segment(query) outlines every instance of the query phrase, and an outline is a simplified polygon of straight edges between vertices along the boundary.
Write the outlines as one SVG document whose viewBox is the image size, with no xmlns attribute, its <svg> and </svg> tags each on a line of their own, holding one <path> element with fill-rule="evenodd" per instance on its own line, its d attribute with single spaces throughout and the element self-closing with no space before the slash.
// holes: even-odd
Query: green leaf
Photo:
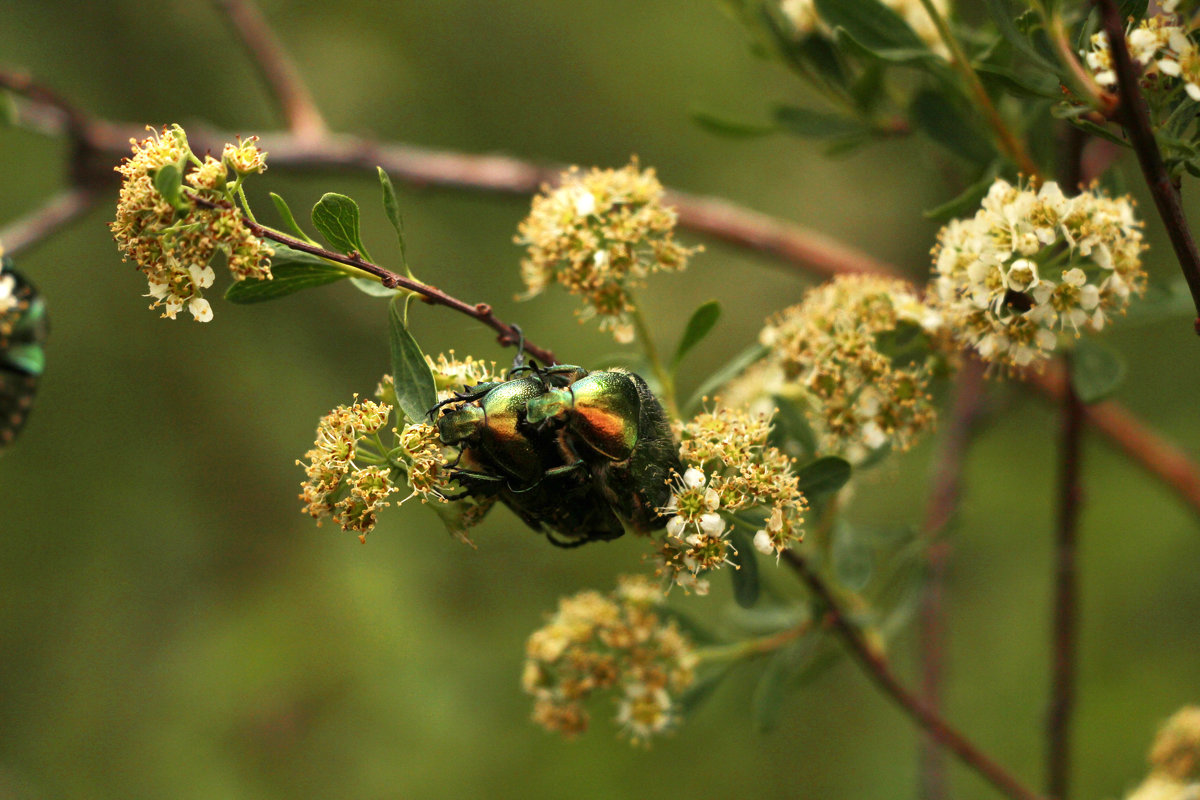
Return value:
<svg viewBox="0 0 1200 800">
<path fill-rule="evenodd" d="M 990 14 L 1000 33 L 1028 62 L 1032 66 L 1043 72 L 1055 74 L 1060 73 L 1059 66 L 1041 55 L 1031 41 L 1018 29 L 1013 20 L 1014 16 L 1009 7 L 1007 0 L 984 0 Z"/>
<path fill-rule="evenodd" d="M 676 370 L 688 352 L 707 336 L 719 320 L 721 313 L 720 303 L 716 300 L 711 300 L 701 305 L 694 311 L 687 324 L 677 348 L 671 364 L 672 372 Z"/>
<path fill-rule="evenodd" d="M 852 471 L 851 465 L 843 459 L 835 456 L 826 456 L 811 462 L 798 470 L 799 488 L 808 497 L 827 495 L 834 493 L 843 487 L 851 477 Z"/>
<path fill-rule="evenodd" d="M 359 229 L 359 208 L 354 200 L 344 195 L 333 193 L 325 193 L 312 210 L 312 222 L 329 244 L 335 249 L 347 254 L 357 251 L 364 259 L 371 260 L 361 241 Z"/>
<path fill-rule="evenodd" d="M 733 664 L 729 663 L 696 679 L 678 698 L 676 709 L 681 717 L 688 718 L 710 697 L 721 682 L 732 670 Z"/>
<path fill-rule="evenodd" d="M 860 121 L 849 117 L 792 106 L 778 106 L 773 109 L 773 118 L 784 131 L 803 138 L 836 138 L 861 135 L 869 132 L 869 127 Z"/>
<path fill-rule="evenodd" d="M 1042 72 L 1032 76 L 1023 76 L 1004 66 L 986 63 L 979 63 L 974 66 L 976 71 L 984 81 L 998 84 L 1014 96 L 1059 99 L 1061 96 L 1059 80 L 1051 74 Z"/>
<path fill-rule="evenodd" d="M 783 709 L 783 701 L 797 676 L 807 667 L 816 651 L 817 636 L 802 636 L 772 653 L 755 688 L 752 703 L 752 714 L 757 730 L 762 734 L 774 728 Z"/>
<path fill-rule="evenodd" d="M 689 414 L 700 406 L 704 397 L 709 396 L 722 386 L 737 376 L 752 364 L 760 360 L 769 352 L 769 347 L 756 343 L 741 352 L 711 375 L 703 382 L 686 404 L 685 409 Z"/>
<path fill-rule="evenodd" d="M 226 300 L 239 304 L 248 304 L 277 299 L 302 290 L 332 283 L 347 278 L 347 273 L 318 257 L 274 243 L 275 254 L 271 260 L 272 280 L 256 280 L 250 279 L 237 281 L 230 285 L 224 295 Z"/>
<path fill-rule="evenodd" d="M 182 205 L 182 173 L 179 167 L 173 163 L 169 163 L 158 168 L 155 172 L 153 181 L 155 190 L 173 207 L 177 209 Z"/>
<path fill-rule="evenodd" d="M 905 366 L 924 363 L 933 351 L 928 333 L 916 322 L 898 320 L 894 328 L 878 332 L 875 337 L 875 345 L 879 353 L 889 358 L 897 366 Z"/>
<path fill-rule="evenodd" d="M 410 422 L 422 421 L 437 402 L 436 389 L 432 372 L 421 349 L 407 328 L 405 321 L 406 297 L 396 296 L 389 304 L 389 331 L 392 371 L 399 408 Z"/>
<path fill-rule="evenodd" d="M 961 218 L 973 216 L 980 206 L 981 202 L 994 182 L 998 171 L 998 164 L 993 163 L 984 173 L 980 180 L 970 185 L 957 196 L 941 205 L 923 212 L 924 218 L 943 223 L 955 218 Z"/>
<path fill-rule="evenodd" d="M 914 124 L 931 139 L 953 153 L 972 163 L 985 164 L 993 160 L 996 155 L 989 136 L 977 128 L 970 118 L 960 112 L 956 103 L 945 93 L 931 89 L 924 89 L 916 94 L 910 105 L 909 114 Z"/>
<path fill-rule="evenodd" d="M 1131 17 L 1134 24 L 1141 20 L 1146 14 L 1148 6 L 1148 0 L 1121 0 L 1119 6 L 1120 18 L 1124 21 L 1130 21 Z"/>
<path fill-rule="evenodd" d="M 817 444 L 816 435 L 808 421 L 802 408 L 794 401 L 778 396 L 772 397 L 778 411 L 773 420 L 773 426 L 768 439 L 768 443 L 790 453 L 794 450 L 793 445 L 800 450 L 799 455 L 810 456 L 816 452 Z"/>
<path fill-rule="evenodd" d="M 1121 136 L 1104 126 L 1099 125 L 1092 121 L 1084 118 L 1077 117 L 1068 120 L 1073 124 L 1086 132 L 1123 147 L 1131 147 L 1131 144 Z"/>
<path fill-rule="evenodd" d="M 837 29 L 834 37 L 838 48 L 846 52 L 857 55 L 863 59 L 868 60 L 874 59 L 896 65 L 910 66 L 916 68 L 931 69 L 940 59 L 923 46 L 919 49 L 873 49 L 865 46 L 844 29 Z"/>
<path fill-rule="evenodd" d="M 1126 363 L 1118 353 L 1092 339 L 1084 338 L 1077 343 L 1070 360 L 1070 378 L 1075 391 L 1082 402 L 1089 404 L 1098 402 L 1108 397 L 1119 387 L 1126 375 Z"/>
<path fill-rule="evenodd" d="M 840 519 L 835 527 L 831 547 L 831 563 L 834 575 L 841 586 L 852 592 L 860 592 L 870 580 L 874 564 L 873 552 L 865 537 L 859 536 L 856 527 Z"/>
<path fill-rule="evenodd" d="M 277 211 L 284 223 L 297 237 L 310 244 L 316 244 L 316 242 L 298 225 L 290 208 L 284 199 L 278 194 L 271 192 L 270 197 Z"/>
<path fill-rule="evenodd" d="M 385 286 L 379 281 L 368 278 L 360 277 L 352 277 L 351 284 L 356 288 L 369 296 L 376 297 L 392 297 L 403 291 L 399 289 L 392 289 Z"/>
<path fill-rule="evenodd" d="M 701 109 L 693 109 L 690 114 L 693 122 L 706 131 L 713 134 L 734 138 L 746 138 L 759 137 L 775 133 L 779 130 L 775 125 L 735 119 Z"/>
<path fill-rule="evenodd" d="M 735 524 L 729 528 L 729 542 L 734 552 L 730 554 L 729 560 L 732 568 L 728 570 L 731 576 L 735 601 L 743 608 L 751 608 L 757 602 L 760 592 L 758 564 L 751 536 L 739 526 Z"/>
<path fill-rule="evenodd" d="M 897 13 L 877 0 L 816 0 L 815 4 L 820 17 L 833 28 L 841 28 L 858 43 L 869 50 L 875 52 L 894 50 L 904 50 L 929 52 L 925 44 L 920 38 Z"/>
<path fill-rule="evenodd" d="M 406 254 L 406 244 L 402 217 L 399 210 L 399 206 L 393 185 L 389 177 L 382 167 L 377 167 L 382 193 L 382 200 L 385 212 L 397 235 L 401 256 L 401 260 L 406 272 L 410 278 L 414 277 L 408 265 Z"/>
</svg>

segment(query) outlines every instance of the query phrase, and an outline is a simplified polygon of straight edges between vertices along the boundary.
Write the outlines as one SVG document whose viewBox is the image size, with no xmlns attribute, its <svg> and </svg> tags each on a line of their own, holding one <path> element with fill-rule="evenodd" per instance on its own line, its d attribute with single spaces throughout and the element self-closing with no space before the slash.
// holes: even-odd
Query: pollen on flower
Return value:
<svg viewBox="0 0 1200 800">
<path fill-rule="evenodd" d="M 1162 95 L 1162 88 L 1176 88 L 1182 85 L 1185 94 L 1191 101 L 1200 101 L 1200 49 L 1190 37 L 1191 33 L 1169 9 L 1163 8 L 1169 13 L 1149 16 L 1126 30 L 1126 41 L 1130 56 L 1139 64 L 1141 84 L 1155 95 Z M 1110 89 L 1118 85 L 1110 45 L 1106 32 L 1102 31 L 1091 37 L 1089 49 L 1080 53 L 1098 84 Z"/>
<path fill-rule="evenodd" d="M 585 731 L 590 720 L 587 701 L 599 690 L 612 690 L 617 707 L 616 720 L 623 735 L 639 745 L 674 729 L 679 724 L 678 697 L 694 680 L 695 655 L 693 645 L 674 623 L 656 611 L 663 601 L 663 594 L 647 577 L 621 577 L 618 590 L 606 596 L 591 590 L 561 600 L 557 612 L 528 639 L 522 682 L 524 690 L 535 698 L 533 721 L 547 729 L 571 738 Z"/>
<path fill-rule="evenodd" d="M 703 573 L 724 567 L 735 552 L 728 541 L 727 514 L 742 512 L 762 515 L 767 521 L 764 536 L 755 536 L 754 545 L 761 552 L 775 554 L 800 541 L 807 502 L 798 485 L 791 458 L 766 442 L 771 429 L 770 415 L 721 404 L 676 427 L 682 462 L 690 466 L 674 480 L 672 495 L 662 512 L 669 517 L 664 531 L 655 541 L 656 572 L 671 585 L 678 585 L 686 591 L 704 595 L 709 588 Z"/>
<path fill-rule="evenodd" d="M 1163 724 L 1156 737 L 1150 755 L 1150 761 L 1155 771 L 1182 781 L 1200 781 L 1200 706 L 1187 706 L 1177 712 Z"/>
<path fill-rule="evenodd" d="M 374 435 L 387 423 L 392 409 L 389 405 L 356 399 L 351 406 L 340 405 L 322 418 L 318 424 L 314 447 L 306 453 L 307 463 L 296 461 L 305 468 L 306 476 L 300 497 L 305 504 L 303 510 L 319 522 L 329 515 L 346 530 L 352 530 L 364 536 L 374 524 L 374 512 L 381 506 L 383 499 L 395 489 L 390 476 L 375 468 L 379 465 L 363 466 L 357 463 L 366 438 Z M 362 456 L 377 460 L 368 443 Z"/>
<path fill-rule="evenodd" d="M 520 224 L 515 242 L 528 248 L 520 267 L 527 290 L 523 297 L 532 297 L 556 282 L 585 300 L 586 307 L 578 312 L 581 319 L 599 318 L 601 330 L 610 331 L 618 342 L 632 341 L 634 330 L 629 316 L 634 309 L 630 294 L 651 272 L 684 270 L 689 257 L 701 249 L 684 247 L 673 240 L 676 213 L 662 204 L 664 191 L 652 169 L 640 170 L 636 161 L 619 170 L 593 168 L 585 173 L 575 167 L 562 174 L 558 188 L 544 186 L 541 194 L 534 198 L 530 215 Z"/>
<path fill-rule="evenodd" d="M 1099 331 L 1113 316 L 1124 313 L 1131 297 L 1144 291 L 1146 276 L 1141 259 L 1144 249 L 1142 223 L 1135 218 L 1132 199 L 1109 197 L 1092 189 L 1067 198 L 1055 182 L 1046 182 L 1037 191 L 997 179 L 973 219 L 954 220 L 940 231 L 934 254 L 934 273 L 927 296 L 931 306 L 945 318 L 946 329 L 961 343 L 973 348 L 984 360 L 1013 369 L 1037 364 L 1060 348 L 1062 335 L 1077 336 L 1083 331 Z"/>
<path fill-rule="evenodd" d="M 1126 796 L 1126 800 L 1193 800 L 1200 795 L 1200 706 L 1188 706 L 1181 709 L 1163 724 L 1156 737 L 1149 755 L 1151 769 L 1149 775 L 1139 786 Z"/>
<path fill-rule="evenodd" d="M 857 464 L 884 446 L 905 450 L 935 421 L 935 408 L 928 389 L 935 371 L 946 362 L 950 349 L 941 314 L 923 303 L 912 286 L 894 278 L 846 275 L 810 290 L 802 301 L 769 319 L 759 338 L 770 350 L 764 359 L 721 390 L 726 399 L 768 413 L 780 397 L 801 407 L 816 437 L 819 453 L 840 455 Z"/>
<path fill-rule="evenodd" d="M 203 290 L 212 285 L 213 272 L 208 265 L 218 251 L 224 253 L 234 279 L 271 279 L 269 264 L 274 251 L 248 229 L 239 212 L 232 207 L 226 184 L 227 170 L 225 163 L 208 156 L 202 163 L 190 150 L 185 132 L 177 125 L 164 128 L 142 141 L 132 141 L 132 154 L 115 169 L 123 176 L 116 218 L 109 226 L 125 260 L 133 261 L 147 279 L 152 308 L 163 308 L 162 316 L 173 319 L 186 307 L 197 321 L 211 320 L 212 308 L 203 297 Z M 186 189 L 218 205 L 211 208 L 190 200 L 185 192 L 178 208 L 159 192 L 154 179 L 168 165 L 187 173 L 182 176 Z"/>
<path fill-rule="evenodd" d="M 224 146 L 222 157 L 224 163 L 237 174 L 242 175 L 265 172 L 266 168 L 266 153 L 259 150 L 257 144 L 259 140 L 259 136 L 252 136 L 243 141 L 240 136 L 236 145 L 228 143 Z"/>
<path fill-rule="evenodd" d="M 494 361 L 486 361 L 467 356 L 461 360 L 456 357 L 454 349 L 447 354 L 439 354 L 436 360 L 428 355 L 424 356 L 433 373 L 438 394 L 439 400 L 447 399 L 455 392 L 461 391 L 465 387 L 497 380 L 502 373 Z"/>
</svg>

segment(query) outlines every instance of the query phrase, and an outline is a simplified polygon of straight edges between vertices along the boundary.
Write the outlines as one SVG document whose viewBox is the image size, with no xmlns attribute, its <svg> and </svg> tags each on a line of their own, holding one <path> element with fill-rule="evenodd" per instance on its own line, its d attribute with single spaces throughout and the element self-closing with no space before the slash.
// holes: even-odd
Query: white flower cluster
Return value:
<svg viewBox="0 0 1200 800">
<path fill-rule="evenodd" d="M 1141 64 L 1143 82 L 1162 80 L 1160 76 L 1181 81 L 1185 91 L 1192 100 L 1200 102 L 1200 50 L 1185 28 L 1173 23 L 1175 17 L 1158 15 L 1144 19 L 1125 35 L 1131 58 Z M 1091 37 L 1091 49 L 1082 53 L 1098 84 L 1111 88 L 1117 84 L 1110 46 L 1106 33 L 1102 31 Z M 1178 1 L 1163 3 L 1164 10 L 1171 13 Z M 1163 85 L 1171 85 L 1175 81 L 1170 81 Z"/>
<path fill-rule="evenodd" d="M 1067 198 L 1056 183 L 1047 182 L 1037 191 L 996 180 L 974 218 L 954 221 L 941 230 L 935 254 L 935 272 L 929 299 L 941 311 L 950 330 L 962 343 L 972 346 L 986 360 L 1023 368 L 1057 350 L 1060 331 L 1100 330 L 1114 313 L 1123 313 L 1131 295 L 1144 289 L 1142 225 L 1135 217 L 1131 199 L 1111 198 L 1091 190 Z"/>
</svg>

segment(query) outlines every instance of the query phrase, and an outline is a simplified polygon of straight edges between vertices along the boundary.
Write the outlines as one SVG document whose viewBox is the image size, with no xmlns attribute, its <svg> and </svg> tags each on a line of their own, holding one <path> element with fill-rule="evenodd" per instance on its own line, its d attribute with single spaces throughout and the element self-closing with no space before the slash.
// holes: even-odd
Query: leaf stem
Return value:
<svg viewBox="0 0 1200 800">
<path fill-rule="evenodd" d="M 996 108 L 964 51 L 945 19 L 934 6 L 932 0 L 921 0 L 922 5 L 938 30 L 939 37 L 951 53 L 951 65 L 959 72 L 978 106 L 983 112 L 986 121 L 993 131 L 1001 148 L 1024 174 L 1031 178 L 1038 177 L 1040 171 L 1020 140 L 1003 119 Z"/>
<path fill-rule="evenodd" d="M 810 631 L 812 627 L 811 621 L 806 621 L 794 627 L 762 637 L 744 640 L 724 645 L 717 645 L 695 649 L 695 655 L 700 662 L 739 661 L 771 653 Z"/>
<path fill-rule="evenodd" d="M 678 419 L 680 415 L 676 400 L 674 378 L 661 359 L 642 311 L 641 304 L 631 298 L 632 311 L 630 313 L 635 329 L 637 337 L 644 354 L 660 384 L 661 390 L 661 397 L 668 412 L 672 418 Z"/>
</svg>

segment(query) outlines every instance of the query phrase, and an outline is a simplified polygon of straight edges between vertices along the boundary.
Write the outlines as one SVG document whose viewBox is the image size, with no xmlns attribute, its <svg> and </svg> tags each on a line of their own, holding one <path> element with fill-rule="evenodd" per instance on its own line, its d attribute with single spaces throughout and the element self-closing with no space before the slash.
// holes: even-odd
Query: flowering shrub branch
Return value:
<svg viewBox="0 0 1200 800">
<path fill-rule="evenodd" d="M 1197 309 L 1196 331 L 1200 335 L 1200 255 L 1182 209 L 1178 187 L 1168 174 L 1156 139 L 1152 130 L 1147 104 L 1138 86 L 1138 80 L 1126 40 L 1125 27 L 1116 0 L 1094 0 L 1100 12 L 1112 57 L 1112 67 L 1115 74 L 1120 100 L 1118 110 L 1122 124 L 1127 132 L 1159 214 L 1163 221 Z"/>
<path fill-rule="evenodd" d="M 114 233 L 124 253 L 146 274 L 153 305 L 208 321 L 213 253 L 224 252 L 239 294 L 246 279 L 274 284 L 255 301 L 296 290 L 298 273 L 316 277 L 301 288 L 368 274 L 387 290 L 393 375 L 382 377 L 375 401 L 356 400 L 323 416 L 304 465 L 303 510 L 365 538 L 397 491 L 430 504 L 460 539 L 498 502 L 558 546 L 571 547 L 632 532 L 650 539 L 653 576 L 623 580 L 614 595 L 585 592 L 569 599 L 529 641 L 523 686 L 535 699 L 534 720 L 571 736 L 589 722 L 585 701 L 599 690 L 614 690 L 620 729 L 640 743 L 678 727 L 705 669 L 725 657 L 795 656 L 794 647 L 819 647 L 828 626 L 877 684 L 936 741 L 1012 799 L 1038 797 L 941 718 L 933 690 L 924 702 L 895 678 L 882 654 L 889 621 L 869 569 L 870 536 L 844 520 L 845 486 L 855 472 L 905 449 L 931 428 L 936 412 L 933 385 L 959 369 L 964 349 L 995 365 L 995 374 L 1040 369 L 1056 354 L 1074 359 L 1081 334 L 1107 326 L 1145 286 L 1142 233 L 1130 199 L 1045 181 L 1017 127 L 1005 120 L 982 78 L 993 52 L 957 35 L 934 0 L 914 4 L 788 0 L 766 16 L 787 15 L 793 27 L 771 29 L 798 71 L 843 106 L 850 119 L 785 108 L 776 121 L 857 141 L 909 130 L 875 108 L 887 88 L 845 79 L 872 74 L 880 53 L 924 72 L 902 112 L 945 148 L 984 170 L 940 234 L 931 284 L 923 290 L 882 274 L 894 270 L 854 251 L 716 200 L 666 191 L 650 169 L 554 172 L 511 159 L 469 157 L 331 135 L 301 80 L 255 8 L 243 0 L 215 0 L 241 36 L 284 111 L 291 135 L 265 140 L 279 165 L 379 166 L 385 201 L 405 261 L 403 233 L 386 171 L 412 182 L 538 194 L 516 240 L 528 249 L 521 269 L 530 296 L 557 284 L 586 300 L 584 312 L 622 343 L 638 339 L 655 376 L 561 365 L 483 303 L 472 305 L 372 261 L 358 238 L 358 205 L 341 195 L 325 195 L 312 219 L 331 247 L 323 247 L 297 227 L 281 197 L 275 203 L 297 237 L 261 225 L 248 205 L 242 181 L 266 168 L 256 136 L 237 145 L 199 146 L 222 156 L 199 158 L 178 126 L 134 145 L 134 155 L 118 168 L 124 178 Z M 838 277 L 767 321 L 757 346 L 712 384 L 726 394 L 680 406 L 674 395 L 675 372 L 686 353 L 711 330 L 720 306 L 697 309 L 671 363 L 661 359 L 633 290 L 651 273 L 679 271 L 698 250 L 672 239 L 677 224 L 810 266 Z M 1029 379 L 1064 400 L 1053 708 L 1049 727 L 1051 794 L 1063 797 L 1067 776 L 1066 744 L 1074 682 L 1074 540 L 1079 501 L 1079 448 L 1084 419 L 1098 420 L 1148 465 L 1168 446 L 1142 434 L 1113 405 L 1086 407 L 1105 387 L 1087 396 L 1039 371 Z M 757 554 L 787 563 L 809 590 L 810 601 L 776 608 L 796 618 L 762 635 L 707 643 L 663 602 L 672 586 L 703 596 L 711 571 L 732 573 L 736 600 L 747 609 L 758 601 Z M 28 219 L 21 242 L 27 246 L 88 204 L 102 183 L 96 165 L 114 153 L 121 128 L 85 117 L 50 91 L 0 72 L 0 83 L 32 100 L 27 123 L 64 130 L 76 144 L 78 192 Z M 424 355 L 406 328 L 411 297 L 476 318 L 542 362 L 501 371 L 477 361 Z M 1120 27 L 1110 34 L 1125 118 L 1149 179 L 1166 180 L 1163 212 L 1200 310 L 1200 268 L 1144 112 Z M 1063 18 L 1038 6 L 1042 23 L 1086 101 L 1096 102 L 1095 84 L 1075 79 Z M 965 381 L 943 467 L 961 460 L 975 406 Z M 930 537 L 944 526 L 959 490 L 953 476 L 941 479 L 930 513 Z M 1176 458 L 1176 485 L 1200 485 L 1195 468 Z M 937 101 L 962 98 L 973 106 L 963 117 Z M 824 74 L 804 61 L 819 51 L 831 56 Z M 297 254 L 315 257 L 307 266 L 273 263 Z M 812 508 L 818 521 L 805 540 L 805 514 Z M 1111 28 L 1116 5 L 1100 0 Z"/>
</svg>

